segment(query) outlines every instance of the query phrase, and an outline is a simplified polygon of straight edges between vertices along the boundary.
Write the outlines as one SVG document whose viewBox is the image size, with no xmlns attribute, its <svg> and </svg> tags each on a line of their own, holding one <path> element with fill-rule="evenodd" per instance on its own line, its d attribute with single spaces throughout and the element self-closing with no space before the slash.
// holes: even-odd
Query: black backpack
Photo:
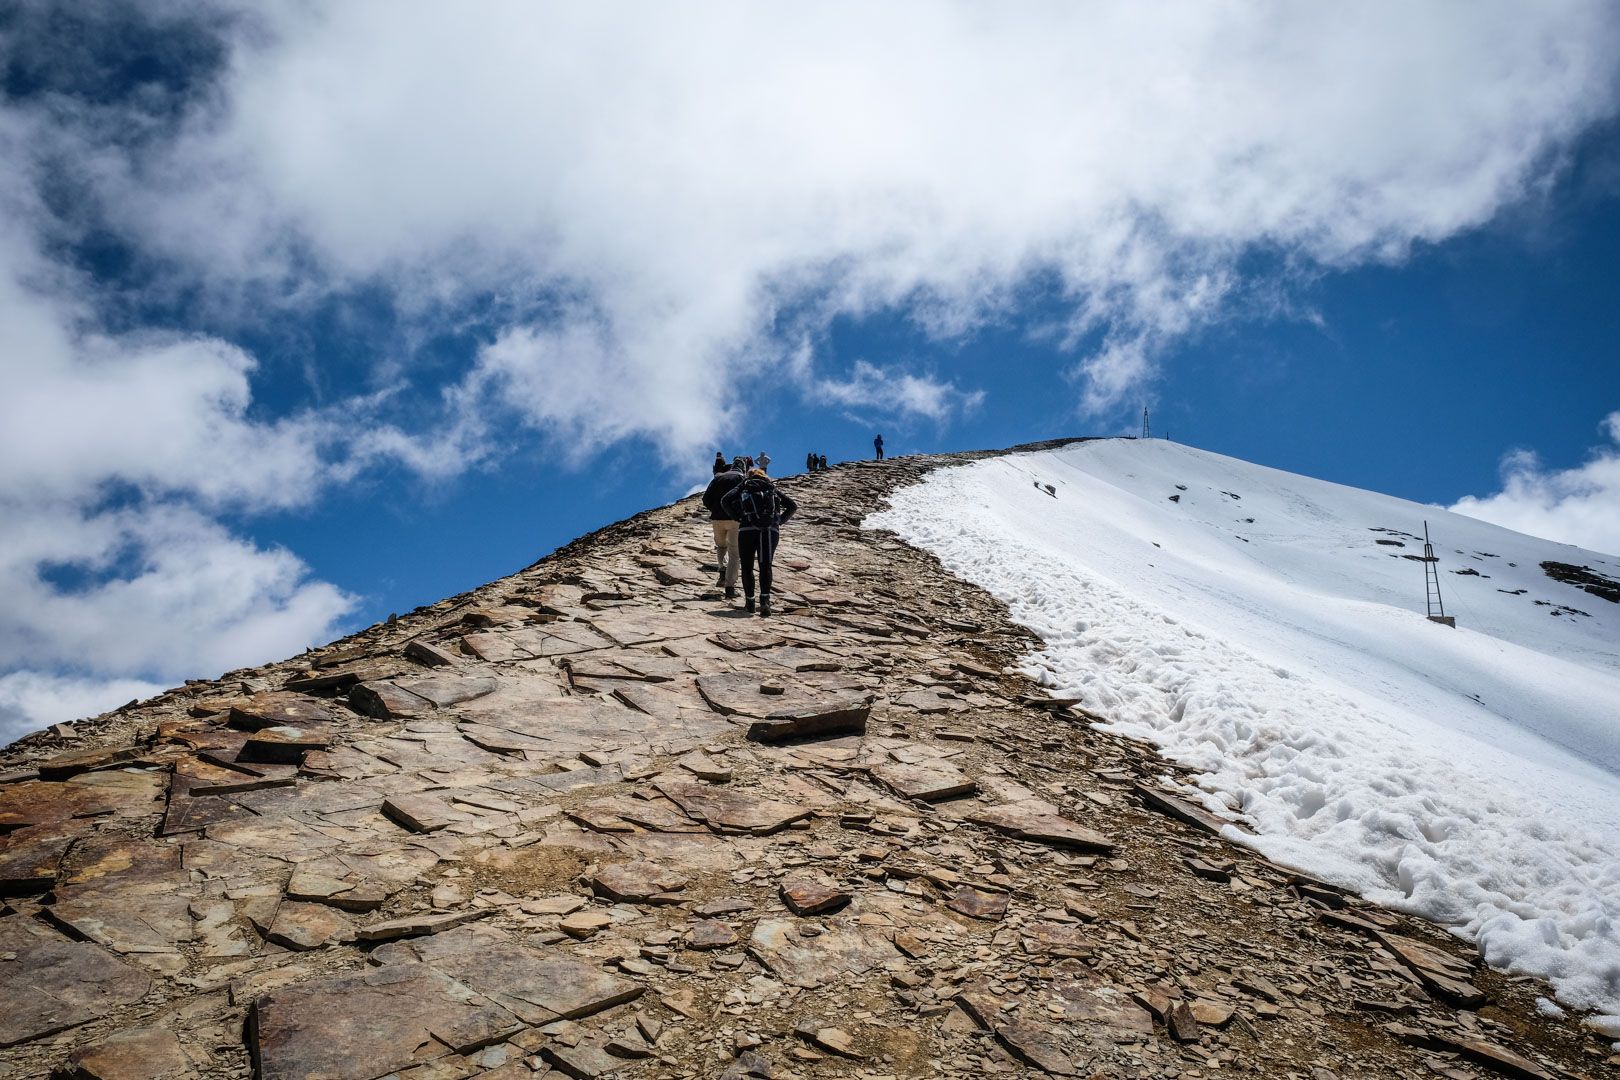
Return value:
<svg viewBox="0 0 1620 1080">
<path fill-rule="evenodd" d="M 739 507 L 738 522 L 741 527 L 754 528 L 773 528 L 777 526 L 780 515 L 780 501 L 776 489 L 767 481 L 756 482 L 752 479 L 743 484 L 738 491 Z"/>
</svg>

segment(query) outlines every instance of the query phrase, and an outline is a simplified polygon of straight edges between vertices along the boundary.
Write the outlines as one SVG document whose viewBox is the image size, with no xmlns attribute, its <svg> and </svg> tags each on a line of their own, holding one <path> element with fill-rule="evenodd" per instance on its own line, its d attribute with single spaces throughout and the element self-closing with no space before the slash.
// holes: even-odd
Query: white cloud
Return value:
<svg viewBox="0 0 1620 1080">
<path fill-rule="evenodd" d="M 1111 410 L 1152 376 L 1164 345 L 1221 317 L 1251 252 L 1327 267 L 1390 259 L 1478 224 L 1546 181 L 1573 138 L 1614 109 L 1619 26 L 1602 0 L 1330 5 L 852 3 L 657 5 L 486 3 L 471 11 L 389 0 L 279 5 L 185 0 L 146 8 L 165 17 L 226 10 L 227 62 L 188 92 L 148 88 L 121 105 L 50 96 L 0 103 L 0 602 L 0 639 L 12 650 L 11 699 L 81 709 L 96 679 L 113 705 L 129 681 L 207 672 L 295 648 L 330 631 L 350 601 L 288 554 L 231 534 L 228 515 L 296 508 L 384 459 L 440 480 L 501 449 L 513 415 L 577 457 L 618 439 L 646 437 L 680 460 L 739 426 L 752 390 L 777 380 L 819 400 L 943 420 L 976 404 L 947 376 L 864 366 L 831 379 L 799 345 L 821 341 L 833 320 L 895 309 L 938 338 L 961 336 L 1015 313 L 1026 285 L 1060 299 L 1084 409 Z M 151 297 L 290 322 L 338 290 L 381 287 L 419 329 L 493 310 L 497 325 L 465 373 L 402 411 L 438 417 L 411 430 L 382 422 L 389 403 L 414 392 L 392 375 L 324 408 L 274 412 L 256 397 L 256 361 L 233 343 L 185 329 L 130 333 L 104 318 L 109 305 L 58 253 L 92 224 L 132 247 Z M 44 189 L 78 192 L 80 217 L 47 206 Z M 100 54 L 48 41 L 79 67 Z M 188 113 L 142 113 L 185 99 Z"/>
<path fill-rule="evenodd" d="M 958 389 L 954 382 L 902 371 L 896 372 L 862 360 L 856 362 L 848 377 L 843 379 L 817 378 L 809 391 L 815 399 L 843 407 L 869 410 L 884 416 L 898 417 L 917 416 L 943 423 L 957 413 L 971 411 L 983 403 L 983 390 L 965 391 Z"/>
<path fill-rule="evenodd" d="M 1605 2 L 1300 5 L 978 5 L 963 3 L 661 6 L 482 4 L 474 15 L 430 5 L 354 0 L 338 5 L 275 5 L 247 17 L 223 88 L 176 146 L 103 185 L 143 243 L 222 283 L 277 281 L 313 261 L 322 281 L 382 280 L 427 304 L 487 292 L 562 310 L 560 318 L 514 319 L 482 358 L 462 402 L 499 403 L 577 447 L 644 434 L 678 457 L 709 443 L 737 417 L 723 391 L 784 363 L 783 337 L 814 336 L 831 318 L 898 306 L 935 334 L 959 334 L 1006 313 L 1031 277 L 1055 283 L 1071 308 L 1073 339 L 1104 342 L 1076 365 L 1085 409 L 1108 410 L 1150 376 L 1164 343 L 1219 317 L 1242 255 L 1258 250 L 1332 266 L 1387 259 L 1481 223 L 1543 181 L 1570 139 L 1614 108 L 1619 26 Z"/>
<path fill-rule="evenodd" d="M 0 673 L 0 747 L 27 733 L 58 722 L 96 715 L 129 701 L 150 697 L 164 688 L 161 684 L 131 679 L 103 679 L 43 674 L 35 672 Z"/>
<path fill-rule="evenodd" d="M 214 515 L 227 510 L 265 510 L 305 505 L 321 491 L 337 463 L 372 452 L 365 446 L 343 455 L 341 426 L 330 416 L 309 412 L 274 421 L 252 417 L 252 358 L 226 342 L 198 335 L 141 333 L 118 336 L 98 332 L 80 293 L 85 282 L 49 259 L 37 231 L 45 218 L 15 165 L 0 168 L 0 478 L 0 744 L 38 726 L 99 712 L 189 677 L 265 661 L 329 639 L 355 601 L 332 585 L 310 579 L 307 567 L 287 550 L 264 548 L 232 534 Z M 0 150 L 15 149 L 16 128 L 0 122 Z"/>
<path fill-rule="evenodd" d="M 1585 463 L 1565 470 L 1548 470 L 1532 450 L 1512 450 L 1502 461 L 1502 490 L 1484 497 L 1466 496 L 1449 509 L 1521 532 L 1608 554 L 1620 554 L 1620 411 L 1609 414 L 1601 426 L 1609 443 L 1593 449 Z"/>
</svg>

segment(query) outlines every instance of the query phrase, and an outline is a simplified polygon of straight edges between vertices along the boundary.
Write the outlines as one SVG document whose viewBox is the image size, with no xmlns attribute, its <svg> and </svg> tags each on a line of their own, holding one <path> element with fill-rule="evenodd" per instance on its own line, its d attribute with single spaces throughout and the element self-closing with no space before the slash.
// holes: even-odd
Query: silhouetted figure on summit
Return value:
<svg viewBox="0 0 1620 1080">
<path fill-rule="evenodd" d="M 799 507 L 791 497 L 777 488 L 763 470 L 755 469 L 739 484 L 729 490 L 720 500 L 721 509 L 736 519 L 742 563 L 742 578 L 746 612 L 755 611 L 755 562 L 758 562 L 759 616 L 764 617 L 771 615 L 772 564 L 779 537 L 779 528 L 790 520 Z"/>
<path fill-rule="evenodd" d="M 817 467 L 819 471 L 824 471 L 828 469 L 828 460 L 825 454 L 817 456 Z"/>
<path fill-rule="evenodd" d="M 874 439 L 875 459 L 879 461 L 884 460 L 884 444 L 882 435 L 878 434 Z"/>
</svg>

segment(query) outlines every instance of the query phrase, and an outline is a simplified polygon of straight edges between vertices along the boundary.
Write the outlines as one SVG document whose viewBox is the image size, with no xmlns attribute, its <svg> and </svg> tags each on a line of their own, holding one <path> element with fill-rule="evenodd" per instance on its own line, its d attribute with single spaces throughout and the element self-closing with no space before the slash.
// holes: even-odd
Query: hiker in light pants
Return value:
<svg viewBox="0 0 1620 1080">
<path fill-rule="evenodd" d="M 738 575 L 740 555 L 738 523 L 733 515 L 722 506 L 723 497 L 743 482 L 743 472 L 735 466 L 713 476 L 703 495 L 704 506 L 710 511 L 713 534 L 720 570 L 718 584 L 723 587 L 727 598 L 734 598 Z"/>
</svg>

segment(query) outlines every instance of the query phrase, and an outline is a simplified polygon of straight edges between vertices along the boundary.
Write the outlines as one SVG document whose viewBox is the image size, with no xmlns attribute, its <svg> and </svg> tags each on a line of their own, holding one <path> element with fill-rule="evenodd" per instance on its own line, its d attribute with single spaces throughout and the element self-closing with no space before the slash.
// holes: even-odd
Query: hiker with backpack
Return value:
<svg viewBox="0 0 1620 1080">
<path fill-rule="evenodd" d="M 791 496 L 779 490 L 762 469 L 755 469 L 740 483 L 730 489 L 720 499 L 720 507 L 737 521 L 739 549 L 742 557 L 742 579 L 746 612 L 755 612 L 755 561 L 758 565 L 759 616 L 771 616 L 772 564 L 779 537 L 779 529 L 789 521 L 799 508 Z"/>
<path fill-rule="evenodd" d="M 723 498 L 744 482 L 744 472 L 739 466 L 731 466 L 713 476 L 703 495 L 703 503 L 710 513 L 714 541 L 720 568 L 718 584 L 723 587 L 727 598 L 734 598 L 740 563 L 739 528 L 735 515 L 724 508 Z"/>
</svg>

